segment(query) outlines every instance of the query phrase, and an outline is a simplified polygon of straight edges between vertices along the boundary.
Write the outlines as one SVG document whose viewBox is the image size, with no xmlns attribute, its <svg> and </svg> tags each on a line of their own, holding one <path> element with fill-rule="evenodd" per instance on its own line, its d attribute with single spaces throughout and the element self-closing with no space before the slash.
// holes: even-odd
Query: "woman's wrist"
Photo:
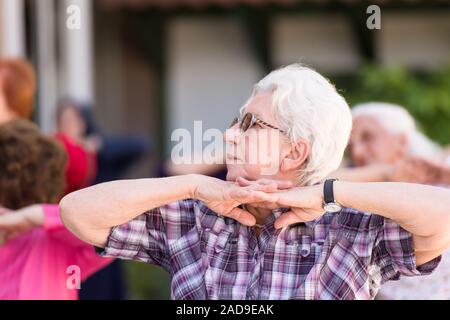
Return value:
<svg viewBox="0 0 450 320">
<path fill-rule="evenodd" d="M 202 199 L 199 199 L 200 191 L 199 193 L 200 189 L 207 181 L 206 181 L 209 177 L 198 174 L 187 174 L 189 175 L 184 175 L 183 178 L 186 179 L 186 182 L 188 186 L 188 198 L 201 200 Z"/>
<path fill-rule="evenodd" d="M 351 207 L 353 206 L 349 203 L 346 195 L 350 193 L 349 189 L 351 189 L 354 185 L 359 183 L 357 183 L 349 182 L 337 180 L 338 181 L 335 181 L 333 186 L 334 196 L 335 201 L 342 205 L 344 207 Z"/>
<path fill-rule="evenodd" d="M 43 225 L 45 221 L 45 217 L 44 212 L 42 205 L 36 204 L 37 205 L 32 205 L 25 208 L 21 209 L 23 215 L 30 224 L 34 227 L 39 227 Z"/>
<path fill-rule="evenodd" d="M 217 182 L 224 183 L 226 182 L 213 177 L 198 174 L 191 174 L 186 176 L 190 182 L 189 181 L 190 187 L 190 198 L 202 201 L 208 200 L 205 194 L 218 186 Z"/>
</svg>

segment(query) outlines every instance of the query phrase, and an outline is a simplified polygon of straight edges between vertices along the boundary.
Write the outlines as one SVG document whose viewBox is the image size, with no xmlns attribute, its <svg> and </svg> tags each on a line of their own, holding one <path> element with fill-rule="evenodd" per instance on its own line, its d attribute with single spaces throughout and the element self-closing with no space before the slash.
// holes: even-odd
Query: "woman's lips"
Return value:
<svg viewBox="0 0 450 320">
<path fill-rule="evenodd" d="M 241 160 L 237 157 L 233 155 L 227 155 L 226 160 L 227 158 L 227 162 L 231 162 L 235 163 Z"/>
</svg>

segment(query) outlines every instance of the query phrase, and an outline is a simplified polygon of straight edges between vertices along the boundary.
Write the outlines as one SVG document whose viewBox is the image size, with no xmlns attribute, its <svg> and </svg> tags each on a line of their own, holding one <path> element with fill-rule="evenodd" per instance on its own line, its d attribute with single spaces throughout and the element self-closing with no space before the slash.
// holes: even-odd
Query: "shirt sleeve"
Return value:
<svg viewBox="0 0 450 320">
<path fill-rule="evenodd" d="M 382 280 L 383 283 L 389 280 L 398 280 L 402 276 L 416 276 L 427 275 L 433 272 L 440 263 L 441 255 L 428 262 L 419 266 L 416 265 L 416 261 L 413 242 L 411 233 L 407 231 L 390 219 L 384 219 L 384 223 L 378 234 L 377 242 L 374 248 L 374 264 L 380 268 Z"/>
<path fill-rule="evenodd" d="M 87 244 L 78 238 L 67 229 L 62 222 L 60 215 L 60 210 L 58 205 L 52 204 L 43 204 L 42 207 L 44 214 L 44 221 L 43 228 L 48 236 L 52 241 L 57 241 L 63 243 L 69 247 L 73 248 L 78 247 L 84 247 L 88 246 Z"/>
<path fill-rule="evenodd" d="M 105 249 L 96 249 L 97 253 L 103 256 L 115 257 L 123 259 L 139 261 L 157 265 L 162 267 L 170 273 L 170 264 L 169 243 L 170 241 L 181 237 L 195 225 L 194 205 L 192 201 L 186 200 L 171 203 L 144 213 L 130 221 L 126 223 L 113 228 L 108 238 Z"/>
<path fill-rule="evenodd" d="M 59 206 L 55 204 L 42 204 L 42 209 L 44 213 L 44 223 L 43 225 L 44 229 L 49 231 L 52 230 L 57 229 L 64 228 L 64 226 L 62 222 L 60 217 Z"/>
</svg>

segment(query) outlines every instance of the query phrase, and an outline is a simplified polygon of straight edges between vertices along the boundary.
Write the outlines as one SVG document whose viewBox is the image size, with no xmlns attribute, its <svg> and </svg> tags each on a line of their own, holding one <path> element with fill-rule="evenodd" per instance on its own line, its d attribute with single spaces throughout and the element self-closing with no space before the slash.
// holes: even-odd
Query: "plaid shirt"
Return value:
<svg viewBox="0 0 450 320">
<path fill-rule="evenodd" d="M 113 228 L 105 248 L 100 254 L 159 265 L 171 274 L 171 295 L 173 299 L 373 299 L 381 284 L 391 279 L 398 279 L 400 275 L 413 276 L 431 273 L 438 265 L 440 257 L 416 268 L 411 234 L 392 221 L 381 216 L 346 208 L 337 214 L 326 213 L 315 221 L 295 225 L 278 230 L 274 229 L 274 220 L 283 212 L 275 209 L 257 237 L 253 228 L 243 226 L 234 220 L 215 214 L 200 201 L 186 200 L 172 203 L 149 211 L 122 225 Z"/>
</svg>

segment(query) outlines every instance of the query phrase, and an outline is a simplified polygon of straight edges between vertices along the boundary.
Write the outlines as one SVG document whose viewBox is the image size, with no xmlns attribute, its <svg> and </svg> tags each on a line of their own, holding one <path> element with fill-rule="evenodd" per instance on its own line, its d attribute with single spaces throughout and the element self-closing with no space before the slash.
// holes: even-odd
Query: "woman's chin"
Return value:
<svg viewBox="0 0 450 320">
<path fill-rule="evenodd" d="M 234 181 L 236 180 L 238 176 L 232 172 L 228 171 L 226 176 L 226 180 L 229 181 Z"/>
<path fill-rule="evenodd" d="M 227 181 L 237 181 L 235 180 L 239 177 L 243 177 L 245 178 L 248 176 L 239 168 L 234 167 L 236 166 L 230 165 L 229 164 L 227 173 L 226 178 Z"/>
</svg>

